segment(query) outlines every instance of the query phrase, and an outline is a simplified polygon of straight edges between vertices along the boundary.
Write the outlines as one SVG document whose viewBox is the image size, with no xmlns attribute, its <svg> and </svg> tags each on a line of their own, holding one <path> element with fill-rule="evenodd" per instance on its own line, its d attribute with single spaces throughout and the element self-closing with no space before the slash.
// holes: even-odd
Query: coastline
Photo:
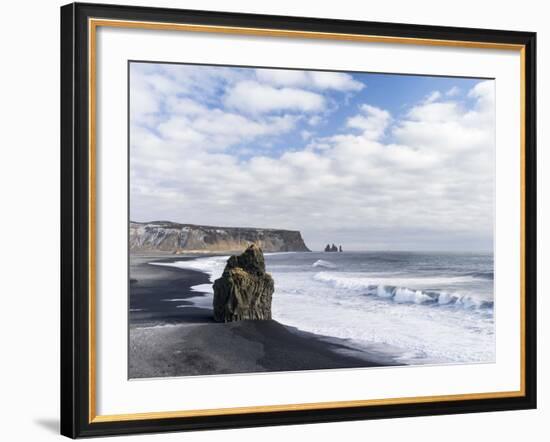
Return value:
<svg viewBox="0 0 550 442">
<path fill-rule="evenodd" d="M 145 378 L 306 370 L 370 367 L 396 365 L 380 354 L 366 352 L 353 347 L 345 340 L 307 333 L 273 320 L 255 321 L 251 320 L 226 323 L 217 323 L 213 321 L 211 308 L 199 307 L 188 299 L 206 296 L 190 287 L 209 283 L 209 275 L 200 271 L 153 265 L 147 263 L 192 259 L 199 256 L 149 255 L 130 255 L 129 333 L 129 357 L 128 372 L 129 378 Z"/>
</svg>

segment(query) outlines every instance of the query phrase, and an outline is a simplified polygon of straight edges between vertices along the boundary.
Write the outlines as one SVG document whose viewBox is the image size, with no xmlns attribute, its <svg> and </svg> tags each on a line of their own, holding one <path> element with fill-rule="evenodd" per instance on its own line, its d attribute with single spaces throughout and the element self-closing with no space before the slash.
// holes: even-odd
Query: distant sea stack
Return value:
<svg viewBox="0 0 550 442">
<path fill-rule="evenodd" d="M 218 322 L 230 322 L 244 320 L 271 320 L 271 311 L 272 297 L 274 290 L 274 280 L 265 270 L 265 260 L 261 249 L 252 243 L 240 256 L 231 256 L 228 260 L 222 276 L 213 283 L 214 296 L 213 301 L 214 320 Z"/>
<path fill-rule="evenodd" d="M 240 251 L 252 244 L 259 246 L 265 252 L 303 252 L 310 251 L 306 245 L 299 231 L 276 229 L 248 228 L 234 227 L 219 227 L 176 223 L 167 221 L 159 221 L 142 223 L 130 221 L 129 238 L 131 252 L 169 252 L 173 253 L 196 252 L 231 252 Z"/>
<path fill-rule="evenodd" d="M 341 244 L 338 248 L 335 244 L 331 244 L 333 245 L 327 244 L 324 250 L 326 252 L 343 252 L 343 251 Z"/>
</svg>

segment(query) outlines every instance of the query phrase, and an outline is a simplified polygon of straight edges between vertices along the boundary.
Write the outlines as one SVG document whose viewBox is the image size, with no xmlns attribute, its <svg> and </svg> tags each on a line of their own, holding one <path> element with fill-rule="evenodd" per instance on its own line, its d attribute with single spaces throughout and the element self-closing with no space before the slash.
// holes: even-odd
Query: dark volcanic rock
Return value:
<svg viewBox="0 0 550 442">
<path fill-rule="evenodd" d="M 263 320 L 271 319 L 271 306 L 274 289 L 274 282 L 271 276 L 265 272 L 265 263 L 262 250 L 253 243 L 240 256 L 231 256 L 228 260 L 222 276 L 214 282 L 214 296 L 213 305 L 215 322 L 230 322 L 248 319 Z"/>
</svg>

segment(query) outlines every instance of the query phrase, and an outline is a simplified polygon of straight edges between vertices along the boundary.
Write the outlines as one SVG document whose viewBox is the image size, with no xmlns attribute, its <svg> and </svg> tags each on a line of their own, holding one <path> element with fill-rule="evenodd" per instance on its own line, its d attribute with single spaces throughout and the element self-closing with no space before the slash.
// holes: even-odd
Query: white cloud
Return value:
<svg viewBox="0 0 550 442">
<path fill-rule="evenodd" d="M 205 106 L 214 102 L 217 98 L 221 89 L 250 77 L 244 70 L 237 70 L 229 68 L 171 64 L 130 63 L 130 100 L 131 116 L 133 124 L 141 124 L 152 128 L 161 121 L 163 111 L 170 112 L 174 111 L 182 112 L 182 108 L 178 110 L 171 107 L 178 101 L 183 105 L 190 105 L 192 101 L 185 102 L 183 98 L 200 100 L 200 105 L 195 101 L 195 106 Z M 167 109 L 162 108 L 161 104 L 166 104 Z"/>
<path fill-rule="evenodd" d="M 185 97 L 177 97 L 171 96 L 166 99 L 166 109 L 167 113 L 171 114 L 193 116 L 204 115 L 209 112 L 209 108 L 189 98 Z"/>
<path fill-rule="evenodd" d="M 460 94 L 460 90 L 461 89 L 456 86 L 454 86 L 445 92 L 445 95 L 448 97 L 454 97 Z"/>
<path fill-rule="evenodd" d="M 363 89 L 365 85 L 358 81 L 354 80 L 352 76 L 348 74 L 342 73 L 311 71 L 285 70 L 283 69 L 256 69 L 256 75 L 259 81 L 278 86 L 294 87 L 309 88 L 323 90 L 330 89 L 340 91 L 358 91 Z"/>
<path fill-rule="evenodd" d="M 284 133 L 290 131 L 294 126 L 297 118 L 290 115 L 278 116 L 270 116 L 255 120 L 239 114 L 215 109 L 207 109 L 189 100 L 183 100 L 185 102 L 177 104 L 174 108 L 187 113 L 174 114 L 168 119 L 157 126 L 157 131 L 165 141 L 178 143 L 181 149 L 198 148 L 210 151 L 219 151 L 244 142 L 249 142 L 263 136 L 270 136 Z"/>
<path fill-rule="evenodd" d="M 318 115 L 313 115 L 315 116 L 311 116 L 307 121 L 307 123 L 311 126 L 317 126 L 322 120 L 322 118 Z"/>
<path fill-rule="evenodd" d="M 325 100 L 323 96 L 306 90 L 285 87 L 281 88 L 276 88 L 268 85 L 264 85 L 254 81 L 242 81 L 227 91 L 224 99 L 224 103 L 227 107 L 251 114 L 262 113 L 266 113 L 283 110 L 310 112 L 321 112 L 325 106 Z"/>
<path fill-rule="evenodd" d="M 314 134 L 310 131 L 306 130 L 302 130 L 300 133 L 302 139 L 305 140 L 306 140 L 310 139 L 313 135 Z"/>
<path fill-rule="evenodd" d="M 472 98 L 477 100 L 477 107 L 483 111 L 493 110 L 495 102 L 495 89 L 494 81 L 489 81 L 478 82 L 468 93 L 468 97 Z"/>
<path fill-rule="evenodd" d="M 157 94 L 149 82 L 147 77 L 138 73 L 133 73 L 130 83 L 130 115 L 133 122 L 143 124 L 154 124 L 155 116 L 160 110 L 161 97 Z"/>
<path fill-rule="evenodd" d="M 439 100 L 441 97 L 442 96 L 440 92 L 436 90 L 436 91 L 431 92 L 425 99 L 424 103 L 431 103 Z"/>
<path fill-rule="evenodd" d="M 271 84 L 276 86 L 297 87 L 301 87 L 308 84 L 308 76 L 307 71 L 277 69 L 256 69 L 255 74 L 258 80 L 263 83 Z"/>
<path fill-rule="evenodd" d="M 425 102 L 411 108 L 408 114 L 409 118 L 414 121 L 429 122 L 447 122 L 452 121 L 458 117 L 459 117 L 460 112 L 457 102 Z"/>
<path fill-rule="evenodd" d="M 384 110 L 367 104 L 364 104 L 360 107 L 361 113 L 353 117 L 348 119 L 347 124 L 348 127 L 361 130 L 366 138 L 375 140 L 382 137 L 391 120 L 391 116 L 390 113 Z"/>
<path fill-rule="evenodd" d="M 342 73 L 320 72 L 311 72 L 309 73 L 315 87 L 322 89 L 332 89 L 342 91 L 357 91 L 364 88 L 364 84 L 354 80 L 351 75 Z"/>
<path fill-rule="evenodd" d="M 253 118 L 238 112 L 222 109 L 223 105 L 215 102 L 220 92 L 252 75 L 246 71 L 242 72 L 224 68 L 172 65 L 132 64 L 130 88 L 131 130 L 134 135 L 140 126 L 151 130 L 159 138 L 159 144 L 170 146 L 172 150 L 183 152 L 198 148 L 213 151 L 220 151 L 241 143 L 287 132 L 293 128 L 297 120 L 297 116 L 286 114 Z M 147 131 L 140 131 L 141 136 Z"/>
</svg>

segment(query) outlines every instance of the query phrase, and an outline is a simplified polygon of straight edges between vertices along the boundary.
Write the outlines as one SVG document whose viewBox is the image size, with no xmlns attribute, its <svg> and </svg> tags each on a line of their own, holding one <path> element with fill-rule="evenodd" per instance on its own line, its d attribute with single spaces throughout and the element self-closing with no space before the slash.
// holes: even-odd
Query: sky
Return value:
<svg viewBox="0 0 550 442">
<path fill-rule="evenodd" d="M 129 66 L 130 154 L 130 217 L 133 222 L 162 220 L 203 225 L 272 228 L 299 230 L 311 250 L 320 250 L 328 243 L 341 244 L 345 250 L 406 250 L 489 251 L 493 250 L 495 130 L 494 80 L 447 77 L 346 72 L 336 72 L 132 62 Z"/>
</svg>

